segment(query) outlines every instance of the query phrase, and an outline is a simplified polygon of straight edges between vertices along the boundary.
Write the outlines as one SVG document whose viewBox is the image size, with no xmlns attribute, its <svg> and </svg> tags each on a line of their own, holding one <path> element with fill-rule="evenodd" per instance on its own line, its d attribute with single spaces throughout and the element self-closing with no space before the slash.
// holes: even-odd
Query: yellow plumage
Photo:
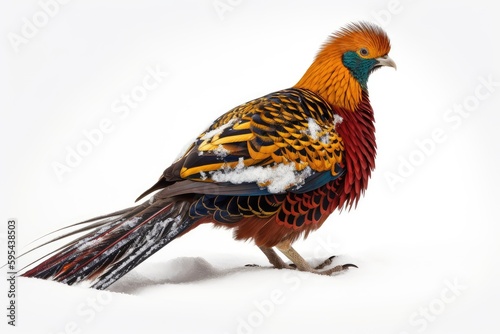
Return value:
<svg viewBox="0 0 500 334">
<path fill-rule="evenodd" d="M 335 165 L 341 164 L 343 147 L 342 140 L 335 129 L 335 125 L 332 121 L 333 117 L 333 112 L 323 100 L 306 90 L 285 90 L 248 102 L 233 109 L 222 116 L 205 132 L 198 137 L 194 148 L 200 156 L 207 154 L 219 154 L 221 158 L 225 154 L 238 155 L 238 150 L 247 152 L 242 156 L 251 157 L 244 160 L 245 166 L 259 165 L 263 166 L 283 163 L 285 164 L 294 163 L 296 171 L 301 171 L 308 167 L 317 172 L 330 171 L 335 175 Z M 203 164 L 192 166 L 184 166 L 180 173 L 181 177 L 210 182 L 210 178 L 201 178 L 197 176 L 202 170 L 205 174 L 226 167 L 234 168 L 238 162 L 225 162 L 221 159 L 214 163 L 215 159 L 211 159 L 209 164 Z"/>
</svg>

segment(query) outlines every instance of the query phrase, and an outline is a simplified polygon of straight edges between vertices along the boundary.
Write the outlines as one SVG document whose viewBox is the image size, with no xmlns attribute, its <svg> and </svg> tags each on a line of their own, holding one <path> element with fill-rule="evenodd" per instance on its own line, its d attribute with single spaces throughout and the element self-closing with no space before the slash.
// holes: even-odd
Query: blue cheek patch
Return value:
<svg viewBox="0 0 500 334">
<path fill-rule="evenodd" d="M 352 51 L 347 51 L 342 57 L 342 61 L 345 66 L 350 70 L 352 74 L 364 89 L 367 89 L 367 83 L 370 72 L 376 64 L 378 62 L 374 59 L 365 59 L 360 57 L 356 52 Z"/>
</svg>

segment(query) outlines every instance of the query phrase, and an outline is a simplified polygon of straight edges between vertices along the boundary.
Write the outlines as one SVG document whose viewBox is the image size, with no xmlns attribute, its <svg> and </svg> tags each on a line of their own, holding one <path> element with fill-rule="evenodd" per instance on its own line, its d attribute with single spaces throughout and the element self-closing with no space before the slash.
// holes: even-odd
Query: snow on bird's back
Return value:
<svg viewBox="0 0 500 334">
<path fill-rule="evenodd" d="M 308 121 L 308 135 L 314 140 L 318 139 L 318 134 L 320 133 L 321 129 L 321 128 L 313 118 L 309 118 Z"/>
<path fill-rule="evenodd" d="M 215 129 L 208 131 L 199 139 L 204 140 L 209 140 L 213 138 L 215 136 L 221 134 L 224 130 L 228 128 L 234 124 L 236 120 L 235 119 L 231 119 L 231 120 Z"/>
<path fill-rule="evenodd" d="M 212 180 L 216 182 L 229 182 L 234 184 L 251 183 L 256 183 L 263 188 L 267 188 L 270 193 L 281 193 L 292 187 L 299 187 L 304 183 L 306 178 L 312 174 L 312 170 L 308 167 L 307 167 L 301 171 L 297 171 L 294 163 L 286 164 L 277 164 L 273 166 L 245 166 L 242 158 L 240 158 L 235 168 L 223 168 L 211 174 Z"/>
</svg>

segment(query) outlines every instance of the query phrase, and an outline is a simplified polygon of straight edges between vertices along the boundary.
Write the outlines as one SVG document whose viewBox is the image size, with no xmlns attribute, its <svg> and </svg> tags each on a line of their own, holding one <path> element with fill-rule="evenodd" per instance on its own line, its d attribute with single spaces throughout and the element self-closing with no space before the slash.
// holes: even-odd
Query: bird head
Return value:
<svg viewBox="0 0 500 334">
<path fill-rule="evenodd" d="M 331 51 L 342 55 L 341 59 L 344 66 L 350 70 L 351 74 L 355 77 L 362 87 L 366 89 L 366 85 L 370 74 L 375 70 L 383 66 L 388 66 L 396 68 L 396 64 L 388 55 L 390 48 L 390 42 L 385 32 L 377 26 L 367 23 L 359 23 L 355 24 L 351 24 L 341 30 L 330 38 L 330 41 L 326 43 L 322 51 L 327 54 Z"/>
<path fill-rule="evenodd" d="M 339 106 L 353 111 L 361 100 L 362 90 L 367 90 L 367 84 L 369 76 L 373 71 L 383 66 L 396 67 L 396 63 L 388 56 L 391 46 L 387 34 L 379 27 L 373 24 L 364 22 L 350 24 L 330 36 L 319 52 L 315 60 L 299 82 L 296 87 L 309 89 L 319 94 L 333 105 Z"/>
</svg>

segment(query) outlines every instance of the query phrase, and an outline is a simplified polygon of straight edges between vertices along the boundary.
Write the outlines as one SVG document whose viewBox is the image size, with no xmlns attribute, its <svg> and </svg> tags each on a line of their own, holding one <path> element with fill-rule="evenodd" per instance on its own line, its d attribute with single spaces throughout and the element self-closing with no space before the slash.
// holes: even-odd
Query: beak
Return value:
<svg viewBox="0 0 500 334">
<path fill-rule="evenodd" d="M 387 55 L 374 59 L 378 62 L 376 66 L 387 66 L 392 67 L 397 70 L 397 66 L 395 62 Z"/>
</svg>

